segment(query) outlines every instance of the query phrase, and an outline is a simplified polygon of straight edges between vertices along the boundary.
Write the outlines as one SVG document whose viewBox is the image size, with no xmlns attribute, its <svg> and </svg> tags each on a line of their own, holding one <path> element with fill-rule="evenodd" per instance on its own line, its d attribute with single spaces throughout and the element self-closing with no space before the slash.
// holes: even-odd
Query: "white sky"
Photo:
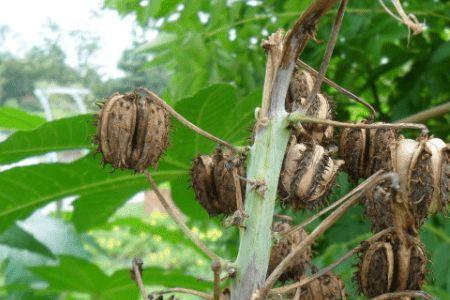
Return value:
<svg viewBox="0 0 450 300">
<path fill-rule="evenodd" d="M 80 30 L 91 32 L 100 38 L 99 44 L 100 49 L 94 61 L 99 67 L 99 72 L 105 78 L 116 77 L 121 75 L 116 66 L 122 52 L 132 44 L 132 29 L 136 30 L 134 17 L 121 18 L 114 10 L 102 10 L 103 0 L 0 0 L 0 26 L 6 25 L 10 28 L 4 45 L 0 45 L 0 51 L 10 51 L 20 56 L 34 45 L 42 45 L 46 25 L 49 19 L 58 25 L 62 32 L 61 41 L 62 47 L 67 56 L 67 63 L 73 66 L 77 64 L 77 57 L 74 48 L 75 43 L 73 38 L 68 35 L 69 31 Z"/>
</svg>

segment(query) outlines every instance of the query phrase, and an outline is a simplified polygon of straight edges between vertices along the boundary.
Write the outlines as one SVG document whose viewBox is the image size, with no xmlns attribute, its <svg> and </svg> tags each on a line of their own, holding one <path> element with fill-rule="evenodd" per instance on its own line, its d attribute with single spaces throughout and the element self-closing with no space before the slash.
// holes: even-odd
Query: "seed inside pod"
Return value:
<svg viewBox="0 0 450 300">
<path fill-rule="evenodd" d="M 157 104 L 151 101 L 149 98 L 143 97 L 135 93 L 128 93 L 123 95 L 116 93 L 104 103 L 98 115 L 97 132 L 95 139 L 98 143 L 98 151 L 103 154 L 103 161 L 110 164 L 116 168 L 123 168 L 132 169 L 138 172 L 142 172 L 151 165 L 156 168 L 159 159 L 168 146 L 169 122 L 169 118 L 165 110 Z"/>
<path fill-rule="evenodd" d="M 302 229 L 293 232 L 283 237 L 276 243 L 272 247 L 268 270 L 268 275 L 272 272 L 285 257 L 290 254 L 293 249 L 297 246 L 307 237 L 307 233 Z M 309 267 L 311 259 L 311 248 L 307 247 L 304 251 L 298 254 L 286 270 L 280 277 L 281 282 L 291 279 L 297 279 L 306 274 L 306 272 Z M 290 229 L 289 223 L 275 222 L 272 227 L 272 231 L 279 233 L 284 232 Z"/>
<path fill-rule="evenodd" d="M 307 208 L 315 208 L 323 203 L 330 192 L 338 171 L 342 165 L 344 161 L 335 161 L 326 154 L 323 147 L 314 143 L 302 143 L 298 144 L 295 137 L 291 137 L 283 165 L 280 178 L 279 191 L 282 203 L 287 205 L 294 209 Z"/>
<path fill-rule="evenodd" d="M 305 107 L 306 103 L 306 99 L 310 93 L 314 85 L 315 78 L 310 73 L 305 70 L 301 69 L 297 69 L 293 74 L 288 91 L 286 100 L 285 104 L 287 112 L 293 112 L 301 107 Z"/>
<path fill-rule="evenodd" d="M 425 281 L 427 270 L 427 266 L 428 260 L 425 253 L 425 249 L 423 244 L 419 241 L 418 241 L 412 245 L 410 249 L 410 253 L 409 270 L 407 288 L 409 290 L 421 290 Z"/>
<path fill-rule="evenodd" d="M 211 216 L 215 216 L 220 214 L 229 215 L 233 214 L 237 210 L 236 197 L 236 188 L 232 170 L 236 168 L 238 176 L 245 177 L 245 171 L 242 160 L 234 158 L 229 152 L 224 152 L 219 149 L 212 155 L 202 155 L 197 157 L 193 162 L 191 170 L 191 179 L 193 188 L 197 199 L 200 203 Z M 245 182 L 239 179 L 241 191 L 241 196 L 244 201 L 245 195 Z M 236 166 L 236 160 L 240 162 Z"/>
</svg>

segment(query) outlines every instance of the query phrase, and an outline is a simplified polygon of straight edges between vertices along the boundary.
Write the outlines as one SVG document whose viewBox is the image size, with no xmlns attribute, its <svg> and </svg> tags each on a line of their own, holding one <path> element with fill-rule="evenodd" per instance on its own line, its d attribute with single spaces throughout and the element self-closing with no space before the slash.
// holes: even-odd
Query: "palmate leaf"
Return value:
<svg viewBox="0 0 450 300">
<path fill-rule="evenodd" d="M 0 231 L 4 230 L 16 220 L 25 218 L 38 208 L 50 202 L 69 196 L 77 196 L 74 205 L 73 221 L 78 230 L 83 230 L 105 222 L 112 213 L 134 194 L 148 188 L 144 176 L 131 174 L 133 172 L 117 170 L 112 173 L 110 168 L 101 169 L 98 156 L 95 160 L 91 153 L 87 156 L 70 164 L 44 164 L 13 169 L 0 173 L 0 185 L 3 193 L 0 194 Z M 249 135 L 255 107 L 260 98 L 260 93 L 255 93 L 244 99 L 238 99 L 235 88 L 227 84 L 217 84 L 203 90 L 193 96 L 177 102 L 175 109 L 195 124 L 218 136 L 235 143 L 245 143 Z M 90 142 L 94 129 L 92 125 L 92 116 L 85 115 L 47 123 L 35 130 L 27 132 L 18 132 L 0 145 L 0 160 L 10 163 L 29 156 L 41 154 L 52 151 L 86 148 L 92 149 Z M 197 153 L 210 153 L 215 147 L 214 143 L 192 132 L 174 120 L 171 135 L 171 145 L 161 162 L 158 171 L 153 172 L 158 182 L 170 181 L 174 199 L 184 213 L 197 219 L 206 219 L 207 215 L 193 199 L 193 193 L 189 186 L 188 174 L 191 162 Z"/>
<path fill-rule="evenodd" d="M 54 256 L 51 251 L 31 234 L 19 226 L 15 224 L 9 228 L 4 232 L 0 236 L 0 244 L 6 245 L 14 248 L 26 250 L 49 257 L 53 258 Z"/>
<path fill-rule="evenodd" d="M 0 107 L 0 128 L 6 129 L 29 130 L 33 129 L 41 125 L 45 122 L 44 118 L 39 116 L 30 114 L 26 112 L 15 108 L 2 106 L 4 107 Z"/>
<path fill-rule="evenodd" d="M 98 266 L 89 261 L 69 256 L 59 256 L 59 265 L 55 266 L 41 266 L 28 268 L 35 274 L 45 280 L 50 284 L 49 289 L 57 291 L 73 292 L 77 292 L 95 295 L 95 299 L 134 299 L 138 294 L 138 287 L 130 278 L 130 274 L 129 270 L 119 270 L 109 276 L 104 273 Z M 160 286 L 173 287 L 182 283 L 183 287 L 200 290 L 206 290 L 210 288 L 211 282 L 201 281 L 191 276 L 183 274 L 184 272 L 176 270 L 167 270 L 154 267 L 144 268 L 143 275 L 144 283 L 149 286 Z"/>
</svg>

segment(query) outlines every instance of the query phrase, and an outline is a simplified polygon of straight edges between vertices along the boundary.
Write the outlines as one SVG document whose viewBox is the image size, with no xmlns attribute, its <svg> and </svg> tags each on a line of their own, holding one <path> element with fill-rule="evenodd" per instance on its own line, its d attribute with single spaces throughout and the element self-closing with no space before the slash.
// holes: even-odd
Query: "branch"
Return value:
<svg viewBox="0 0 450 300">
<path fill-rule="evenodd" d="M 398 174 L 391 172 L 383 174 L 379 171 L 370 177 L 364 182 L 358 186 L 353 191 L 354 195 L 320 223 L 318 227 L 290 252 L 273 271 L 267 279 L 264 285 L 260 290 L 258 296 L 257 294 L 256 299 L 263 299 L 282 274 L 291 263 L 293 259 L 307 247 L 311 244 L 338 220 L 342 217 L 347 210 L 358 201 L 360 196 L 365 192 L 370 189 L 381 181 L 388 179 L 390 179 L 394 188 L 398 188 Z"/>
<path fill-rule="evenodd" d="M 203 299 L 209 300 L 213 300 L 213 297 L 210 295 L 199 291 L 183 288 L 170 288 L 168 289 L 152 293 L 154 295 L 160 295 L 172 293 L 180 293 L 193 295 L 199 297 Z"/>
<path fill-rule="evenodd" d="M 320 91 L 320 88 L 325 76 L 326 71 L 329 65 L 330 60 L 333 53 L 339 32 L 342 22 L 344 14 L 347 4 L 347 0 L 342 0 L 338 10 L 337 14 L 327 46 L 317 77 L 311 92 L 308 97 L 308 103 L 312 103 L 312 102 Z"/>
<path fill-rule="evenodd" d="M 388 293 L 372 298 L 371 300 L 380 300 L 397 299 L 401 297 L 420 297 L 425 299 L 432 300 L 434 299 L 431 295 L 423 291 L 415 291 L 410 290 L 406 291 L 402 291 L 398 292 Z"/>
<path fill-rule="evenodd" d="M 411 123 L 421 123 L 427 120 L 432 118 L 439 117 L 450 112 L 450 102 L 446 102 L 446 103 L 428 109 L 407 117 L 396 121 L 396 123 L 404 123 L 406 122 Z"/>
<path fill-rule="evenodd" d="M 140 290 L 143 300 L 147 300 L 148 298 L 148 294 L 142 280 L 142 269 L 143 263 L 142 259 L 138 258 L 134 258 L 132 261 L 132 279 L 135 280 Z"/>
<path fill-rule="evenodd" d="M 363 105 L 371 111 L 371 115 L 370 116 L 369 121 L 373 121 L 376 117 L 377 113 L 373 106 L 371 105 L 363 99 L 357 96 L 343 87 L 334 82 L 325 76 L 323 79 L 324 82 L 334 88 L 339 92 L 346 96 Z M 319 72 L 298 58 L 297 63 L 297 64 L 311 73 L 317 76 L 318 73 Z"/>
<path fill-rule="evenodd" d="M 395 19 L 406 25 L 408 28 L 412 30 L 414 35 L 422 33 L 424 30 L 424 26 L 418 21 L 416 17 L 412 14 L 407 15 L 403 9 L 399 0 L 391 0 L 396 10 L 399 15 L 399 17 L 394 14 L 386 5 L 383 0 L 379 0 L 380 3 L 387 13 Z"/>
<path fill-rule="evenodd" d="M 214 276 L 213 298 L 213 300 L 220 300 L 220 293 L 221 295 L 220 286 L 220 280 L 221 282 L 220 275 L 221 267 L 220 262 L 216 261 L 213 261 L 211 268 L 213 272 Z"/>
<path fill-rule="evenodd" d="M 145 174 L 151 186 L 164 208 L 179 227 L 187 237 L 213 261 L 218 261 L 222 264 L 225 263 L 223 259 L 217 255 L 203 244 L 199 238 L 190 230 L 181 218 L 181 214 L 177 207 L 173 203 L 169 203 L 164 197 L 160 191 L 156 183 L 153 179 L 150 173 L 146 169 Z"/>
<path fill-rule="evenodd" d="M 302 122 L 320 124 L 337 127 L 350 128 L 357 128 L 364 129 L 362 128 L 371 129 L 414 129 L 421 130 L 423 135 L 427 135 L 429 132 L 428 128 L 424 124 L 406 123 L 398 123 L 394 124 L 388 123 L 374 123 L 370 124 L 360 123 L 348 123 L 325 119 L 311 117 L 306 115 L 301 112 L 296 111 L 290 114 L 288 118 L 290 122 Z"/>
<path fill-rule="evenodd" d="M 363 248 L 362 243 L 341 257 L 333 263 L 311 276 L 303 279 L 295 283 L 270 290 L 270 294 L 283 294 L 295 289 L 301 288 L 301 287 L 322 276 L 331 271 L 358 252 Z M 365 241 L 369 243 L 375 241 L 386 234 L 391 232 L 395 230 L 394 228 L 390 228 L 380 231 Z"/>
<path fill-rule="evenodd" d="M 151 100 L 160 105 L 170 113 L 174 117 L 184 125 L 195 132 L 207 138 L 228 148 L 234 152 L 239 153 L 245 151 L 245 149 L 237 147 L 209 133 L 200 128 L 189 121 L 177 112 L 169 105 L 162 99 L 157 95 L 148 89 L 143 87 L 136 88 L 136 92 L 141 92 L 147 95 Z"/>
</svg>

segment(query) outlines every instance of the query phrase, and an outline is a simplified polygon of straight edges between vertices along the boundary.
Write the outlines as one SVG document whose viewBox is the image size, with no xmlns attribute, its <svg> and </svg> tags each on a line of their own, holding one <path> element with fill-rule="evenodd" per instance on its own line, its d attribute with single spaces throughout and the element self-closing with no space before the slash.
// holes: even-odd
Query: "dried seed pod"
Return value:
<svg viewBox="0 0 450 300">
<path fill-rule="evenodd" d="M 169 122 L 169 118 L 165 110 L 157 104 L 151 101 L 149 98 L 143 97 L 135 93 L 128 93 L 123 95 L 116 93 L 104 103 L 98 115 L 97 132 L 95 139 L 98 143 L 98 151 L 103 154 L 103 161 L 110 164 L 116 168 L 123 168 L 132 169 L 138 172 L 142 172 L 150 165 L 156 168 L 159 159 L 168 146 Z"/>
<path fill-rule="evenodd" d="M 245 170 L 243 165 L 240 161 L 237 165 L 232 155 L 228 152 L 224 152 L 217 150 L 215 156 L 217 163 L 214 169 L 214 180 L 218 197 L 220 202 L 221 212 L 226 215 L 232 215 L 237 209 L 236 199 L 237 195 L 235 182 L 233 174 L 232 175 L 233 168 L 237 168 L 237 176 L 245 177 Z M 244 200 L 245 196 L 245 182 L 239 179 L 242 199 Z"/>
<path fill-rule="evenodd" d="M 287 255 L 307 237 L 307 233 L 302 229 L 293 232 L 282 238 L 276 243 L 272 247 L 268 270 L 269 275 Z M 304 251 L 298 254 L 286 270 L 280 277 L 281 282 L 291 279 L 297 279 L 306 274 L 306 272 L 309 267 L 311 259 L 311 248 L 307 247 Z M 289 223 L 275 222 L 272 227 L 272 231 L 280 233 L 290 229 Z"/>
<path fill-rule="evenodd" d="M 357 273 L 354 278 L 358 285 L 360 293 L 370 298 L 386 293 L 403 290 L 421 290 L 425 279 L 427 260 L 424 247 L 418 238 L 404 233 L 399 234 L 393 233 L 387 235 L 372 243 L 367 245 L 362 249 Z"/>
<path fill-rule="evenodd" d="M 286 111 L 291 112 L 300 109 L 305 111 L 306 115 L 317 118 L 328 119 L 332 119 L 333 106 L 330 97 L 324 93 L 319 93 L 313 101 L 309 102 L 307 99 L 314 85 L 315 79 L 312 74 L 304 70 L 300 69 L 295 71 L 292 77 L 286 99 L 285 103 Z M 320 144 L 327 144 L 333 141 L 333 128 L 330 126 L 326 126 L 319 124 L 304 124 L 304 128 L 308 134 Z"/>
<path fill-rule="evenodd" d="M 209 214 L 210 216 L 214 216 L 222 213 L 221 206 L 218 197 L 214 181 L 214 169 L 217 163 L 214 157 L 209 155 L 200 155 L 194 159 L 192 168 L 191 169 L 191 176 L 192 186 L 194 190 L 196 198 L 203 207 Z"/>
<path fill-rule="evenodd" d="M 394 253 L 391 244 L 384 242 L 376 242 L 371 245 L 363 255 L 358 278 L 358 282 L 362 292 L 366 296 L 371 298 L 390 291 L 393 283 L 394 269 Z"/>
<path fill-rule="evenodd" d="M 391 157 L 391 150 L 390 146 L 396 139 L 396 132 L 391 129 L 357 129 L 345 128 L 340 132 L 339 147 L 339 156 L 345 160 L 345 168 L 352 180 L 356 182 L 358 179 L 368 177 L 380 170 L 388 170 L 392 168 Z"/>
<path fill-rule="evenodd" d="M 314 280 L 301 289 L 300 300 L 314 300 L 318 299 L 329 300 L 346 300 L 347 298 L 345 291 L 345 285 L 341 278 L 331 272 L 329 272 Z"/>
<path fill-rule="evenodd" d="M 322 204 L 328 195 L 335 180 L 338 171 L 344 162 L 339 160 L 336 161 L 327 155 L 323 147 L 314 143 L 298 143 L 296 138 L 292 137 L 289 143 L 286 155 L 284 160 L 280 178 L 279 191 L 282 203 L 287 205 L 294 209 L 307 208 L 314 208 Z"/>
<path fill-rule="evenodd" d="M 191 179 L 193 188 L 197 199 L 210 216 L 215 216 L 220 214 L 229 215 L 233 214 L 237 210 L 236 197 L 236 190 L 234 178 L 232 172 L 233 168 L 237 168 L 237 175 L 245 177 L 245 170 L 241 162 L 237 167 L 235 164 L 235 159 L 228 153 L 223 153 L 219 148 L 213 155 L 201 155 L 194 159 L 191 171 Z M 242 199 L 245 197 L 245 183 L 240 179 Z"/>
</svg>

